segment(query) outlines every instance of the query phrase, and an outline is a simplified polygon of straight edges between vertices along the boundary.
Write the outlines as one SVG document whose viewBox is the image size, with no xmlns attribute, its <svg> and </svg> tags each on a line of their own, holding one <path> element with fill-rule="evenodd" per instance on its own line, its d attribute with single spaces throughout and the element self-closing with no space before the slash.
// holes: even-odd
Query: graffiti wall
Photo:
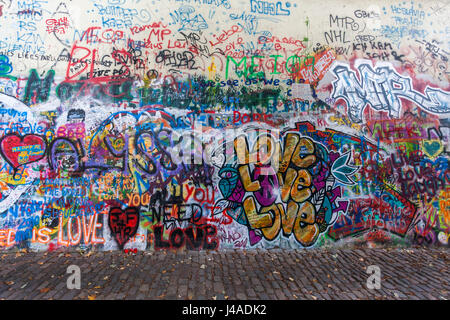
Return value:
<svg viewBox="0 0 450 320">
<path fill-rule="evenodd" d="M 84 0 L 80 1 L 0 0 L 0 250 L 187 250 L 275 248 L 293 249 L 351 245 L 378 246 L 448 246 L 450 233 L 450 121 L 450 40 L 449 7 L 445 1 L 379 1 L 221 0 Z"/>
</svg>

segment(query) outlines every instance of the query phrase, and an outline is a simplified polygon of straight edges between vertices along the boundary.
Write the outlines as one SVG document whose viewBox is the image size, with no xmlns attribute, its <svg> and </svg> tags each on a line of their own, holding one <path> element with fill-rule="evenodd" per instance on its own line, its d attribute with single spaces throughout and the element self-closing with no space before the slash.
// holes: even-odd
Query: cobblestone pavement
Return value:
<svg viewBox="0 0 450 320">
<path fill-rule="evenodd" d="M 2 253 L 1 258 L 0 285 L 0 299 L 195 299 L 227 299 L 250 300 L 309 299 L 313 300 L 328 299 L 450 299 L 449 249 L 412 248 L 408 249 L 337 249 L 331 250 L 319 249 L 299 251 L 269 250 L 202 252 L 187 251 L 178 253 L 161 251 L 157 252 L 139 252 L 135 254 L 120 252 L 94 252 L 83 254 L 77 252 L 21 253 Z M 67 290 L 68 265 L 78 265 L 81 271 L 81 289 Z M 371 265 L 378 265 L 381 271 L 381 289 L 367 289 L 367 280 L 370 275 L 365 268 Z"/>
</svg>

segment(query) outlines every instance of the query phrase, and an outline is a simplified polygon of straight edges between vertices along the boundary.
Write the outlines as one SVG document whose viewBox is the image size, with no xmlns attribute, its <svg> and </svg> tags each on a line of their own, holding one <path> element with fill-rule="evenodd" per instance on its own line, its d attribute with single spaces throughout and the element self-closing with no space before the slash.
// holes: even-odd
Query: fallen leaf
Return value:
<svg viewBox="0 0 450 320">
<path fill-rule="evenodd" d="M 95 300 L 96 298 L 96 296 L 94 295 L 88 295 L 88 299 L 91 300 Z"/>
<path fill-rule="evenodd" d="M 165 270 L 163 270 L 162 273 L 164 274 L 168 271 Z"/>
<path fill-rule="evenodd" d="M 102 287 L 100 286 L 95 286 L 94 289 L 100 289 Z"/>
<path fill-rule="evenodd" d="M 202 269 L 205 269 L 206 267 L 207 266 L 203 264 L 199 267 Z"/>
<path fill-rule="evenodd" d="M 290 277 L 289 278 L 290 281 L 294 281 L 294 279 Z"/>
<path fill-rule="evenodd" d="M 215 300 L 218 298 L 215 296 L 213 296 L 212 299 Z"/>
<path fill-rule="evenodd" d="M 318 298 L 313 295 L 310 296 L 315 300 L 318 300 L 316 299 Z"/>
<path fill-rule="evenodd" d="M 40 293 L 45 293 L 51 290 L 49 289 L 51 288 L 42 288 L 41 290 L 40 288 Z"/>
<path fill-rule="evenodd" d="M 13 285 L 14 283 L 14 281 L 6 281 L 5 284 L 9 285 Z"/>
</svg>

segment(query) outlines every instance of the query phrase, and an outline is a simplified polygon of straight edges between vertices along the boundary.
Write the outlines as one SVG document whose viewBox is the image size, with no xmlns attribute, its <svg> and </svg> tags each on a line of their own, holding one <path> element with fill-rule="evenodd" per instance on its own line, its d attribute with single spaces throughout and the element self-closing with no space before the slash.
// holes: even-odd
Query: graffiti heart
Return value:
<svg viewBox="0 0 450 320">
<path fill-rule="evenodd" d="M 110 209 L 108 222 L 111 231 L 120 249 L 122 249 L 129 239 L 135 235 L 138 229 L 139 225 L 139 212 L 138 208 L 134 207 L 130 207 L 123 210 L 118 207 L 114 207 Z"/>
<path fill-rule="evenodd" d="M 45 140 L 41 136 L 30 134 L 31 135 L 20 136 L 16 134 L 12 134 L 2 138 L 0 142 L 0 150 L 1 154 L 8 163 L 15 169 L 23 165 L 35 162 L 40 160 L 45 156 L 46 146 Z"/>
<path fill-rule="evenodd" d="M 434 159 L 439 156 L 442 152 L 444 148 L 440 140 L 423 140 L 421 144 L 422 148 L 422 150 L 429 158 Z"/>
</svg>

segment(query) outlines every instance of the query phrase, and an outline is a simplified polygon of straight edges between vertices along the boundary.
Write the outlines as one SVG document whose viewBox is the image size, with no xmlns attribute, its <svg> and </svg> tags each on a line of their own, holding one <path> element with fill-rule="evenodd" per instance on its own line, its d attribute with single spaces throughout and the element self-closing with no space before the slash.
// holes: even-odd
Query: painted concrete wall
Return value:
<svg viewBox="0 0 450 320">
<path fill-rule="evenodd" d="M 32 250 L 78 249 L 117 250 L 264 248 L 307 248 L 348 245 L 424 245 L 447 246 L 450 232 L 449 161 L 450 98 L 449 73 L 450 40 L 449 7 L 442 1 L 159 0 L 90 0 L 76 1 L 0 0 L 0 249 L 28 248 Z"/>
</svg>

